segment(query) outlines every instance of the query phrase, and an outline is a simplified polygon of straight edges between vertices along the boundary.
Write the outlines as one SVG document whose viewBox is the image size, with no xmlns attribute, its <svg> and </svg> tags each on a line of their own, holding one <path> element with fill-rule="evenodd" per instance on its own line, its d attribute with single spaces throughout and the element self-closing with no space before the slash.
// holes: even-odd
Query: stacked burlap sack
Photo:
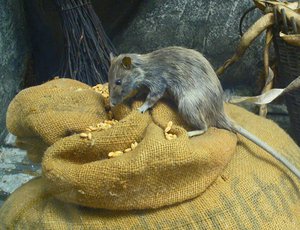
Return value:
<svg viewBox="0 0 300 230">
<path fill-rule="evenodd" d="M 170 101 L 161 101 L 151 111 L 144 114 L 139 113 L 137 109 L 141 102 L 134 102 L 130 105 L 121 105 L 114 108 L 112 113 L 117 122 L 110 123 L 111 127 L 104 129 L 97 125 L 112 118 L 106 106 L 107 99 L 87 85 L 68 79 L 56 79 L 39 86 L 26 89 L 20 92 L 10 104 L 7 115 L 7 125 L 9 130 L 18 137 L 17 144 L 28 151 L 29 157 L 37 162 L 42 160 L 43 176 L 29 182 L 15 191 L 4 204 L 0 211 L 0 227 L 12 229 L 144 229 L 300 229 L 300 183 L 294 175 L 267 153 L 245 138 L 221 129 L 211 128 L 202 136 L 188 138 L 187 133 L 188 128 L 176 113 L 176 108 Z M 226 104 L 226 109 L 231 118 L 278 150 L 300 169 L 300 150 L 287 134 L 272 122 L 252 114 L 236 106 Z M 166 127 L 171 120 L 174 124 L 167 130 L 174 138 L 166 138 Z M 116 157 L 108 157 L 118 151 L 124 152 Z"/>
</svg>

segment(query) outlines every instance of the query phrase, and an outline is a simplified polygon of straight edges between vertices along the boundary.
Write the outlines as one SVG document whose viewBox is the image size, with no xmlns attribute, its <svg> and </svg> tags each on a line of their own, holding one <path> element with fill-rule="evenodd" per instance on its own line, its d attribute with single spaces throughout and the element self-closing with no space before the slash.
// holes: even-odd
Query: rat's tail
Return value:
<svg viewBox="0 0 300 230">
<path fill-rule="evenodd" d="M 270 154 L 279 161 L 283 164 L 293 173 L 300 179 L 300 173 L 299 169 L 298 169 L 283 156 L 278 152 L 270 146 L 248 131 L 240 126 L 232 123 L 232 130 L 235 132 L 240 134 L 250 140 L 263 149 Z"/>
</svg>

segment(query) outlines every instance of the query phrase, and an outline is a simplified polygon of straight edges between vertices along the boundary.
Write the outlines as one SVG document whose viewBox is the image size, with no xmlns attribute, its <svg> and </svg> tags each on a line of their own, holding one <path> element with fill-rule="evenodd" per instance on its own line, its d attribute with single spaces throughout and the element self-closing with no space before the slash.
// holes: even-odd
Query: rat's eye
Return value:
<svg viewBox="0 0 300 230">
<path fill-rule="evenodd" d="M 117 85 L 121 85 L 122 83 L 122 81 L 123 80 L 119 79 L 115 81 L 116 86 Z"/>
</svg>

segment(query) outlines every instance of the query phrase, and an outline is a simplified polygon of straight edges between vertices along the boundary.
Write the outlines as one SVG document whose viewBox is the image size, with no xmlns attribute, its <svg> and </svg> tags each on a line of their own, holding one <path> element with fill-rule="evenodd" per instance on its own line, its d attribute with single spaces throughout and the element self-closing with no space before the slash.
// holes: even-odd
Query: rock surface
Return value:
<svg viewBox="0 0 300 230">
<path fill-rule="evenodd" d="M 216 68 L 222 65 L 224 61 L 232 55 L 237 44 L 240 38 L 239 33 L 239 21 L 244 12 L 254 4 L 250 1 L 236 0 L 221 1 L 217 0 L 205 1 L 207 0 L 169 0 L 163 1 L 157 0 L 142 2 L 136 15 L 121 34 L 116 36 L 113 41 L 115 45 L 120 52 L 137 52 L 141 53 L 148 52 L 163 47 L 174 45 L 179 45 L 195 49 L 203 53 Z M 224 86 L 229 88 L 239 84 L 243 84 L 252 89 L 255 84 L 261 68 L 263 37 L 260 37 L 250 48 L 242 60 L 231 67 L 221 79 Z M 248 27 L 262 15 L 258 9 L 246 16 L 243 26 Z"/>
<path fill-rule="evenodd" d="M 0 207 L 4 201 L 10 194 L 23 184 L 35 177 L 41 174 L 40 164 L 34 164 L 29 161 L 26 156 L 26 151 L 21 150 L 17 148 L 11 146 L 1 147 L 0 145 Z"/>
<path fill-rule="evenodd" d="M 201 0 L 170 0 L 162 1 L 156 0 L 148 1 L 134 0 L 130 1 L 110 0 L 99 1 L 93 0 L 93 5 L 108 35 L 113 41 L 119 52 L 134 52 L 145 53 L 163 47 L 173 45 L 179 45 L 195 49 L 205 54 L 216 69 L 234 53 L 235 48 L 240 38 L 238 25 L 241 17 L 246 10 L 253 5 L 252 1 L 233 0 L 223 1 L 213 0 L 209 1 Z M 59 13 L 51 0 L 44 0 L 44 5 L 39 4 L 40 0 L 28 0 L 25 5 L 31 29 L 31 37 L 33 45 L 34 64 L 37 75 L 37 84 L 45 81 L 54 76 L 59 68 L 63 47 L 63 37 L 60 28 L 60 20 Z M 243 59 L 230 68 L 221 79 L 225 88 L 233 88 L 237 85 L 243 85 L 254 91 L 258 76 L 262 66 L 262 56 L 263 38 L 261 35 L 249 49 Z M 244 31 L 262 15 L 258 9 L 247 15 L 244 21 Z"/>
<path fill-rule="evenodd" d="M 27 62 L 29 55 L 28 41 L 27 39 L 26 22 L 23 7 L 23 0 L 0 0 L 0 64 L 0 134 L 0 143 L 2 142 L 7 133 L 5 126 L 5 119 L 7 107 L 9 103 L 21 86 L 25 73 Z"/>
</svg>

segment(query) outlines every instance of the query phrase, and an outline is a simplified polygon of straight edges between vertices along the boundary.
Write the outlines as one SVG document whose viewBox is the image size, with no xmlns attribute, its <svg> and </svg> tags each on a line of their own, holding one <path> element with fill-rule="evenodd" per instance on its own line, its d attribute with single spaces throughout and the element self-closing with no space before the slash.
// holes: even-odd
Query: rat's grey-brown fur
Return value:
<svg viewBox="0 0 300 230">
<path fill-rule="evenodd" d="M 109 81 L 110 101 L 112 106 L 122 102 L 130 95 L 132 91 L 148 88 L 149 92 L 144 104 L 139 109 L 140 112 L 144 112 L 153 106 L 165 93 L 171 97 L 178 107 L 178 110 L 184 120 L 194 128 L 199 130 L 189 132 L 190 136 L 201 134 L 205 132 L 210 126 L 227 129 L 234 132 L 239 133 L 249 139 L 268 152 L 286 166 L 300 179 L 300 171 L 285 158 L 275 150 L 240 126 L 231 121 L 224 112 L 223 101 L 223 90 L 216 74 L 207 60 L 197 51 L 180 47 L 168 47 L 145 54 L 123 54 L 112 59 L 111 66 L 109 72 Z"/>
<path fill-rule="evenodd" d="M 179 112 L 189 125 L 197 129 L 205 131 L 211 126 L 231 130 L 231 126 L 228 123 L 228 119 L 224 112 L 223 105 L 223 91 L 219 81 L 213 69 L 207 60 L 198 52 L 193 50 L 180 47 L 168 47 L 144 55 L 134 54 L 123 54 L 113 59 L 109 74 L 109 83 L 111 95 L 110 95 L 112 105 L 122 102 L 126 96 L 132 91 L 146 86 L 149 90 L 149 93 L 144 104 L 139 110 L 143 113 L 150 108 L 166 93 L 177 103 Z M 131 65 L 128 69 L 123 66 L 122 61 L 124 57 L 131 57 Z M 119 86 L 114 83 L 117 79 L 122 79 L 122 84 Z"/>
</svg>

